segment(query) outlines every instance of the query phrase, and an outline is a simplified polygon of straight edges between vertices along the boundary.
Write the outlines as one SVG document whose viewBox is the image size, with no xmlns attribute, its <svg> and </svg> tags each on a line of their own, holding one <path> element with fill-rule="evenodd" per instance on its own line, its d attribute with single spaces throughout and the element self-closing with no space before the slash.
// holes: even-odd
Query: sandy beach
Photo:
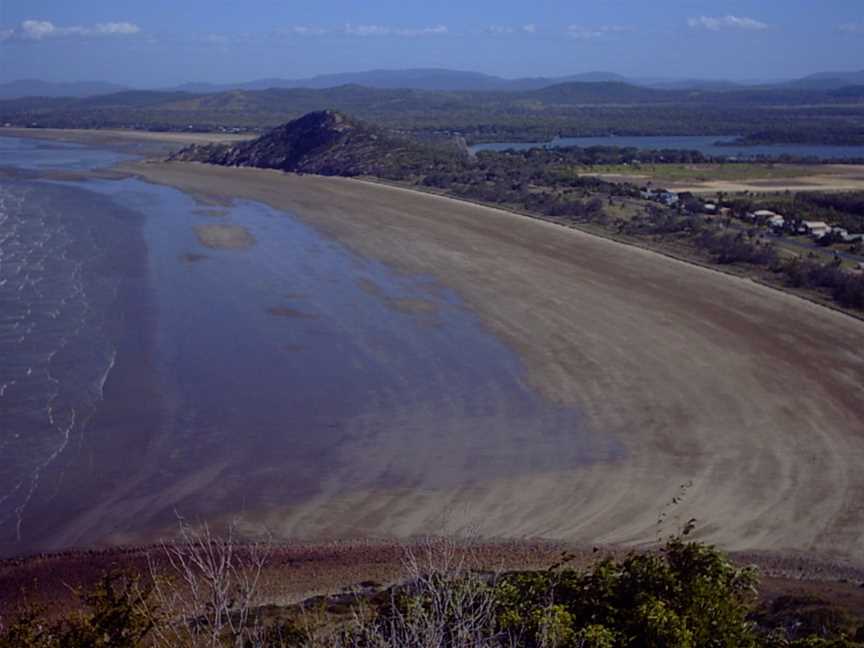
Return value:
<svg viewBox="0 0 864 648">
<path fill-rule="evenodd" d="M 383 435 L 339 449 L 352 471 L 382 476 L 396 456 L 414 467 L 417 487 L 395 491 L 386 487 L 347 492 L 335 478 L 316 497 L 295 507 L 256 512 L 257 518 L 285 537 L 346 536 L 373 533 L 401 536 L 440 528 L 442 511 L 454 527 L 470 523 L 486 537 L 538 537 L 596 543 L 649 543 L 692 517 L 698 519 L 698 536 L 732 550 L 802 550 L 864 558 L 864 479 L 859 468 L 864 457 L 863 322 L 769 288 L 579 232 L 489 208 L 361 181 L 176 163 L 148 163 L 134 168 L 141 177 L 200 195 L 255 200 L 296 213 L 303 221 L 361 254 L 407 272 L 432 275 L 459 294 L 493 333 L 518 352 L 531 385 L 550 401 L 581 408 L 594 432 L 619 440 L 626 449 L 626 457 L 565 472 L 538 469 L 478 482 L 469 474 L 453 475 L 456 486 L 426 489 L 427 478 L 460 464 L 461 447 L 452 447 L 453 457 L 424 457 L 422 440 L 414 447 L 396 447 Z M 520 445 L 514 440 L 510 452 L 519 457 Z"/>
<path fill-rule="evenodd" d="M 467 441 L 442 450 L 433 442 L 436 420 L 433 412 L 409 442 L 373 430 L 336 448 L 341 469 L 322 478 L 322 488 L 311 498 L 244 512 L 249 523 L 265 524 L 281 538 L 393 537 L 471 527 L 487 538 L 545 538 L 578 543 L 649 544 L 695 517 L 699 537 L 735 551 L 808 553 L 864 560 L 864 398 L 864 322 L 768 287 L 556 225 L 465 202 L 367 182 L 191 164 L 151 162 L 127 165 L 123 170 L 152 182 L 176 187 L 213 205 L 240 199 L 258 201 L 296 214 L 304 223 L 362 256 L 412 275 L 428 275 L 456 292 L 489 331 L 518 354 L 526 381 L 549 402 L 581 410 L 592 432 L 625 449 L 609 460 L 562 471 L 537 454 L 535 440 L 509 432 L 498 438 L 494 456 L 511 459 L 483 466 L 483 480 L 463 468 L 484 458 Z M 387 473 L 396 464 L 410 475 L 410 487 L 393 488 Z M 91 522 L 121 513 L 107 508 L 89 512 Z M 116 535 L 111 542 L 142 542 L 141 537 Z M 197 477 L 182 486 L 192 494 Z M 569 431 L 561 430 L 563 452 Z"/>
</svg>

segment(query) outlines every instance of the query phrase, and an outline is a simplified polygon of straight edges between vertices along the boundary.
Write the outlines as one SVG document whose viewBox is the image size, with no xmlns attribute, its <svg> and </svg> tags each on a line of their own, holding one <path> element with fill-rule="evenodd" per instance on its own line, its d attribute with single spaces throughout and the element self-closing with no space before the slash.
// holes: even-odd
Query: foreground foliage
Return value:
<svg viewBox="0 0 864 648">
<path fill-rule="evenodd" d="M 675 536 L 657 553 L 633 553 L 621 559 L 604 558 L 585 569 L 570 568 L 568 556 L 546 571 L 510 573 L 498 576 L 470 570 L 470 553 L 447 541 L 406 552 L 406 582 L 374 596 L 356 596 L 340 615 L 320 607 L 285 608 L 264 620 L 264 595 L 255 588 L 263 563 L 253 561 L 233 542 L 184 527 L 184 544 L 171 547 L 169 577 L 159 576 L 143 587 L 142 579 L 108 574 L 90 593 L 80 593 L 83 611 L 55 620 L 28 606 L 0 629 L 0 648 L 144 648 L 149 646 L 263 648 L 394 648 L 398 647 L 487 648 L 851 648 L 864 645 L 864 631 L 848 613 L 812 597 L 780 597 L 767 606 L 758 605 L 756 572 L 751 568 L 739 568 L 713 547 Z M 240 573 L 252 569 L 254 581 Z"/>
</svg>

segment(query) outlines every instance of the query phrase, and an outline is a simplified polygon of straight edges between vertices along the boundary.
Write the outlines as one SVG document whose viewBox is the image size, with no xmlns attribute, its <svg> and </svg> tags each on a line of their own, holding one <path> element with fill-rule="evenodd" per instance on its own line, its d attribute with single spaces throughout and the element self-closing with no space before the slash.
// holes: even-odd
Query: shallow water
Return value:
<svg viewBox="0 0 864 648">
<path fill-rule="evenodd" d="M 107 168 L 126 160 L 134 159 L 131 155 L 73 144 L 0 136 L 0 167 L 10 167 L 28 170 L 83 170 Z"/>
<path fill-rule="evenodd" d="M 573 147 L 588 148 L 597 146 L 608 147 L 633 148 L 641 150 L 678 150 L 697 151 L 709 156 L 751 158 L 763 156 L 768 157 L 793 156 L 843 160 L 864 158 L 864 146 L 799 145 L 787 144 L 748 146 L 738 146 L 728 144 L 738 138 L 734 136 L 606 136 L 595 137 L 557 138 L 549 142 L 488 143 L 472 146 L 471 150 L 478 151 L 528 150 L 534 148 L 556 148 Z"/>
<path fill-rule="evenodd" d="M 190 517 L 217 517 L 300 502 L 319 493 L 325 480 L 346 488 L 422 488 L 432 490 L 527 472 L 558 471 L 621 456 L 616 441 L 590 435 L 579 412 L 550 405 L 526 386 L 520 359 L 485 329 L 455 294 L 430 277 L 407 275 L 354 254 L 288 214 L 257 203 L 241 201 L 226 207 L 206 207 L 177 190 L 130 179 L 73 183 L 0 181 L 3 203 L 0 219 L 0 386 L 0 551 L 5 554 L 139 538 L 170 525 L 176 511 Z M 78 168 L 111 164 L 116 155 L 87 149 L 0 139 L 0 151 L 16 150 L 16 163 L 29 168 Z M 203 247 L 194 228 L 211 223 L 243 227 L 255 242 L 242 250 Z M 440 471 L 419 466 L 417 457 L 441 461 Z M 517 457 L 513 438 L 523 440 Z"/>
</svg>

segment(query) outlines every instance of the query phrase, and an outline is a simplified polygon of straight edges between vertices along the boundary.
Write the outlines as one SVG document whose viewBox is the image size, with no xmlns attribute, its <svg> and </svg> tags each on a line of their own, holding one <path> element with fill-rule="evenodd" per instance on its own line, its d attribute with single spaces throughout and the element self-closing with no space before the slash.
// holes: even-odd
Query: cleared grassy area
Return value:
<svg viewBox="0 0 864 648">
<path fill-rule="evenodd" d="M 648 178 L 656 182 L 704 182 L 718 180 L 727 180 L 783 179 L 825 174 L 827 166 L 820 165 L 772 164 L 768 163 L 743 163 L 739 164 L 663 164 L 641 165 L 597 165 L 589 167 L 571 167 L 567 171 L 575 175 L 629 175 Z"/>
</svg>

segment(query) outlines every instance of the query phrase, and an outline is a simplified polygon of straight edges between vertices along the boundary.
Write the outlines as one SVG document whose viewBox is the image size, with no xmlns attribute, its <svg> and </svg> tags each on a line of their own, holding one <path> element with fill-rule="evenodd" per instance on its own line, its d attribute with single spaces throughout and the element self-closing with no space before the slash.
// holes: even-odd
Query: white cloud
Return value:
<svg viewBox="0 0 864 648">
<path fill-rule="evenodd" d="M 135 24 L 128 22 L 111 22 L 107 23 L 101 23 L 92 28 L 92 33 L 110 35 L 132 35 L 140 33 L 141 29 Z"/>
<path fill-rule="evenodd" d="M 440 35 L 444 35 L 449 33 L 448 27 L 443 25 L 434 25 L 436 26 L 425 27 L 417 29 L 396 29 L 393 33 L 402 36 L 413 36 Z"/>
<path fill-rule="evenodd" d="M 26 20 L 22 22 L 18 33 L 24 38 L 35 40 L 40 40 L 57 34 L 58 30 L 53 23 L 46 21 Z"/>
<path fill-rule="evenodd" d="M 346 34 L 358 36 L 382 36 L 391 34 L 391 28 L 379 25 L 358 25 L 346 24 L 343 30 Z"/>
<path fill-rule="evenodd" d="M 378 36 L 397 36 L 412 37 L 442 35 L 449 34 L 448 26 L 438 25 L 416 28 L 393 27 L 382 25 L 360 25 L 346 24 L 341 31 L 345 34 L 350 35 L 363 37 Z"/>
<path fill-rule="evenodd" d="M 765 23 L 749 17 L 742 17 L 730 15 L 719 17 L 710 17 L 706 16 L 696 17 L 688 19 L 688 24 L 691 28 L 698 29 L 706 29 L 712 31 L 720 31 L 726 29 L 758 31 L 768 29 L 769 26 Z"/>
<path fill-rule="evenodd" d="M 116 22 L 100 23 L 88 26 L 59 26 L 49 21 L 29 19 L 24 21 L 15 29 L 0 31 L 0 41 L 16 39 L 20 40 L 39 41 L 52 38 L 76 36 L 80 37 L 97 36 L 125 36 L 138 34 L 141 30 L 138 26 L 130 22 Z"/>
<path fill-rule="evenodd" d="M 281 29 L 277 32 L 284 35 L 293 35 L 306 36 L 323 35 L 329 32 L 328 30 L 318 27 L 302 25 L 296 25 Z"/>
<path fill-rule="evenodd" d="M 569 25 L 566 32 L 569 37 L 580 40 L 590 40 L 603 38 L 613 34 L 625 32 L 631 32 L 635 31 L 635 27 L 624 25 L 604 25 L 591 27 L 580 25 Z"/>
<path fill-rule="evenodd" d="M 850 34 L 864 34 L 864 23 L 845 23 L 838 27 L 839 31 Z"/>
<path fill-rule="evenodd" d="M 517 27 L 505 25 L 491 25 L 485 28 L 485 32 L 490 34 L 501 35 L 513 34 L 519 32 L 529 34 L 533 34 L 537 32 L 537 27 L 533 24 L 528 24 Z"/>
</svg>

